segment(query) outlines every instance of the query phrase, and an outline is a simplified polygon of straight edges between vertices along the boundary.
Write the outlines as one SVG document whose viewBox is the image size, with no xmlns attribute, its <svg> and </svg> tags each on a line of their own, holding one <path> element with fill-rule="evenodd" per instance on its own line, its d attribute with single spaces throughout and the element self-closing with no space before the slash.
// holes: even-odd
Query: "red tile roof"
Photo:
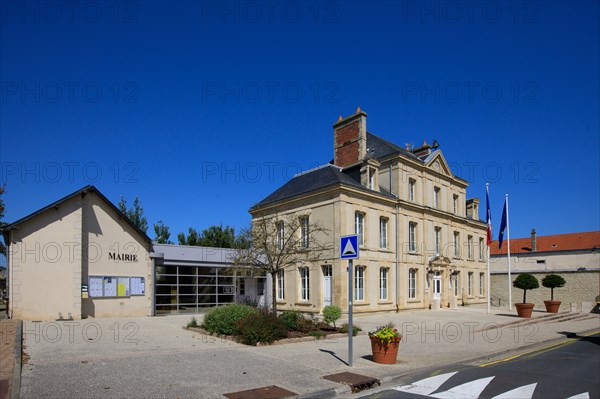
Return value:
<svg viewBox="0 0 600 399">
<path fill-rule="evenodd" d="M 600 231 L 587 232 L 564 234 L 544 236 L 537 236 L 536 241 L 536 252 L 561 251 L 593 249 L 593 248 L 600 249 Z M 510 239 L 511 254 L 531 253 L 531 237 L 525 238 Z M 498 241 L 493 241 L 490 250 L 490 255 L 507 254 L 507 243 L 505 239 L 502 246 L 502 249 L 498 250 Z"/>
</svg>

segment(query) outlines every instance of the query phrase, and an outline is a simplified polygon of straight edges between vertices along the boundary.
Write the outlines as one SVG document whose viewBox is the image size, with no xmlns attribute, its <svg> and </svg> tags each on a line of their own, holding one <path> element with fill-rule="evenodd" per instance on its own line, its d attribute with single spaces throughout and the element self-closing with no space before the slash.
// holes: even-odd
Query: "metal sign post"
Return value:
<svg viewBox="0 0 600 399">
<path fill-rule="evenodd" d="M 358 259 L 359 257 L 358 235 L 350 235 L 348 236 L 344 236 L 340 238 L 340 259 L 348 259 L 348 366 L 353 366 L 353 259 Z"/>
</svg>

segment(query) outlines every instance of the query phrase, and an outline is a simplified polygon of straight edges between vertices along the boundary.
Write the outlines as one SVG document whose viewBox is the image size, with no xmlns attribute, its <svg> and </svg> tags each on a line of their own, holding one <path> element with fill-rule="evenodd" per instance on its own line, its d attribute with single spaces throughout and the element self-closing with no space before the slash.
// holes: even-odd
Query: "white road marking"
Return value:
<svg viewBox="0 0 600 399">
<path fill-rule="evenodd" d="M 395 388 L 395 390 L 403 392 L 414 393 L 412 394 L 428 395 L 435 391 L 444 383 L 450 378 L 458 372 L 452 372 L 423 379 L 415 382 L 409 385 L 400 386 Z"/>
<path fill-rule="evenodd" d="M 491 399 L 531 399 L 533 395 L 535 389 L 538 383 L 534 383 L 528 385 L 519 387 L 501 394 L 496 396 Z"/>
<path fill-rule="evenodd" d="M 431 395 L 431 397 L 442 399 L 450 399 L 454 398 L 461 399 L 478 399 L 481 393 L 494 378 L 494 376 L 471 381 L 455 387 L 449 390 Z"/>
<path fill-rule="evenodd" d="M 589 393 L 587 392 L 579 394 L 570 397 L 566 399 L 590 399 Z"/>
</svg>

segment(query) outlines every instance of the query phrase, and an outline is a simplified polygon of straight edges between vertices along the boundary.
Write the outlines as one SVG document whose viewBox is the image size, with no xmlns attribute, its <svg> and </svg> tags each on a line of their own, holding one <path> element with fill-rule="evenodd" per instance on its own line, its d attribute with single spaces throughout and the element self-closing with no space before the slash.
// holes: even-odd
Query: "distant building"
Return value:
<svg viewBox="0 0 600 399">
<path fill-rule="evenodd" d="M 540 289 L 527 291 L 527 301 L 535 304 L 537 309 L 544 310 L 543 301 L 550 299 L 550 290 L 541 286 L 541 280 L 548 274 L 560 274 L 566 281 L 566 285 L 562 288 L 555 289 L 554 295 L 556 300 L 562 301 L 561 310 L 571 310 L 571 306 L 589 312 L 595 304 L 595 299 L 600 293 L 600 231 L 542 236 L 538 236 L 534 228 L 530 237 L 510 239 L 511 261 L 511 276 L 513 281 L 519 273 L 527 272 L 534 274 L 540 281 Z M 494 241 L 490 249 L 491 293 L 491 300 L 494 305 L 506 306 L 508 302 L 508 244 L 504 242 L 501 250 L 498 249 L 498 242 Z M 512 288 L 512 303 L 518 303 L 522 301 L 522 290 Z"/>
<path fill-rule="evenodd" d="M 465 198 L 468 182 L 453 174 L 436 141 L 414 148 L 396 145 L 368 131 L 366 125 L 367 114 L 359 109 L 354 114 L 338 120 L 333 126 L 333 160 L 330 164 L 299 174 L 250 209 L 254 221 L 276 215 L 294 215 L 306 221 L 317 222 L 330 232 L 328 240 L 337 245 L 341 235 L 358 234 L 360 239 L 360 259 L 354 261 L 354 313 L 442 307 L 486 302 L 486 265 L 484 253 L 486 226 L 478 217 L 478 200 Z M 298 265 L 276 276 L 278 308 L 319 313 L 324 306 L 331 304 L 347 309 L 347 261 L 339 260 L 339 249 L 324 255 L 318 262 Z"/>
</svg>

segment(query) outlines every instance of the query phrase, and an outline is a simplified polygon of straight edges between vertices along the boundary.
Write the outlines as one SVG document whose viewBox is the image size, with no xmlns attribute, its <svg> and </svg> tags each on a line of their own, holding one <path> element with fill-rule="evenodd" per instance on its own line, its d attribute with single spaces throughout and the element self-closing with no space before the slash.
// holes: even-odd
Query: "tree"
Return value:
<svg viewBox="0 0 600 399">
<path fill-rule="evenodd" d="M 208 247 L 229 248 L 233 248 L 235 243 L 235 233 L 233 228 L 226 226 L 224 229 L 222 225 L 217 226 L 211 226 L 207 229 L 203 230 L 202 235 L 199 240 L 200 246 Z"/>
<path fill-rule="evenodd" d="M 197 232 L 195 228 L 190 227 L 188 230 L 188 236 L 186 237 L 185 233 L 182 232 L 178 234 L 178 241 L 179 245 L 200 246 L 199 237 Z"/>
<path fill-rule="evenodd" d="M 517 277 L 513 283 L 513 286 L 523 290 L 523 303 L 527 303 L 526 300 L 526 291 L 528 290 L 535 289 L 539 288 L 539 283 L 536 277 L 529 273 L 522 273 Z"/>
<path fill-rule="evenodd" d="M 272 309 L 273 313 L 277 313 L 276 292 L 276 281 L 278 273 L 287 269 L 292 269 L 304 264 L 331 258 L 331 253 L 325 252 L 333 249 L 333 245 L 327 242 L 328 231 L 316 223 L 302 222 L 298 215 L 291 214 L 285 215 L 274 214 L 266 216 L 255 216 L 251 226 L 242 232 L 242 240 L 250 244 L 245 248 L 236 248 L 232 261 L 235 269 L 243 269 L 248 268 L 256 270 L 262 273 L 271 273 L 271 284 Z"/>
<path fill-rule="evenodd" d="M 4 186 L 0 186 L 0 227 L 3 227 L 4 223 L 3 224 L 2 220 L 4 216 L 5 208 L 4 203 L 2 197 L 5 191 L 5 186 L 3 185 Z M 4 242 L 0 241 L 0 254 L 5 255 L 6 255 L 6 247 Z"/>
<path fill-rule="evenodd" d="M 553 292 L 554 288 L 558 288 L 563 287 L 566 283 L 566 282 L 562 276 L 555 274 L 551 274 L 546 276 L 542 279 L 542 285 L 547 288 L 551 288 L 551 301 L 554 301 L 553 296 Z"/>
<path fill-rule="evenodd" d="M 156 236 L 155 241 L 160 244 L 172 244 L 172 242 L 168 239 L 170 238 L 170 234 L 169 227 L 165 225 L 164 224 L 162 220 L 160 220 L 155 224 L 154 225 L 154 229 Z"/>
<path fill-rule="evenodd" d="M 121 212 L 125 214 L 135 226 L 137 226 L 142 232 L 146 233 L 148 227 L 146 217 L 143 215 L 144 211 L 141 205 L 141 202 L 137 196 L 135 198 L 133 204 L 133 208 L 127 209 L 127 201 L 122 195 L 118 205 Z"/>
</svg>

